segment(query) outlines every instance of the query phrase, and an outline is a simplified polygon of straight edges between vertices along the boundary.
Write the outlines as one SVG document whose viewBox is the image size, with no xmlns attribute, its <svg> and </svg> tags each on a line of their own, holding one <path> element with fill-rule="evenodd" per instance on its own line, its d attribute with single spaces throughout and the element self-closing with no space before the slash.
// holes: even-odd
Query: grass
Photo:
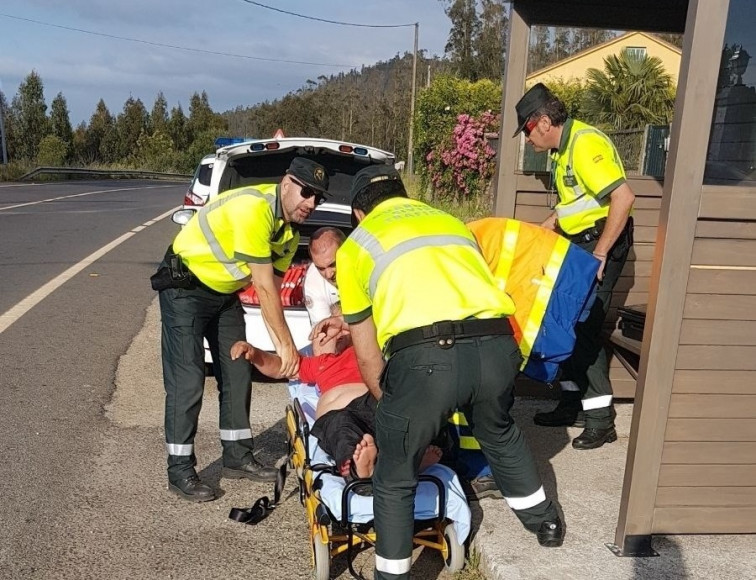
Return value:
<svg viewBox="0 0 756 580">
<path fill-rule="evenodd" d="M 466 560 L 466 564 L 464 569 L 454 574 L 453 579 L 456 580 L 486 580 L 485 576 L 480 569 L 480 554 L 472 547 Z"/>
</svg>

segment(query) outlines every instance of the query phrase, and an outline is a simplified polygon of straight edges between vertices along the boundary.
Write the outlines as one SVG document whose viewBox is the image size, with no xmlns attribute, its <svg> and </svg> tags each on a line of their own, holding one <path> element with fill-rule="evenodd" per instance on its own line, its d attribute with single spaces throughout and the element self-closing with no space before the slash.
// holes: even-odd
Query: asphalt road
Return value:
<svg viewBox="0 0 756 580">
<path fill-rule="evenodd" d="M 159 312 L 148 279 L 178 228 L 167 217 L 152 223 L 181 202 L 186 183 L 110 181 L 33 185 L 0 184 L 0 522 L 0 579 L 173 578 L 310 578 L 310 556 L 304 509 L 299 504 L 291 477 L 286 487 L 287 499 L 262 523 L 249 527 L 228 520 L 230 507 L 247 507 L 259 496 L 272 494 L 272 486 L 237 480 L 220 480 L 220 446 L 217 433 L 217 396 L 213 379 L 208 380 L 196 444 L 201 476 L 222 492 L 218 500 L 204 504 L 189 504 L 167 492 L 162 424 L 163 396 L 159 349 Z M 273 463 L 285 454 L 284 408 L 287 398 L 283 383 L 254 383 L 251 419 L 261 460 Z M 412 572 L 418 578 L 446 578 L 438 553 L 420 553 Z M 358 566 L 370 577 L 372 550 L 358 557 Z M 342 559 L 334 561 L 333 577 L 349 578 Z M 121 242 L 102 254 L 114 240 Z"/>
</svg>

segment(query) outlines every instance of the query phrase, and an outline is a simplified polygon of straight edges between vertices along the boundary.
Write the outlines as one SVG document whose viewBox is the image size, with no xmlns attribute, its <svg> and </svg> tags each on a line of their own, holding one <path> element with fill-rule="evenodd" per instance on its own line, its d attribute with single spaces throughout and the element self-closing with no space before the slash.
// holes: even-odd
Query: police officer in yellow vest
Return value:
<svg viewBox="0 0 756 580">
<path fill-rule="evenodd" d="M 337 276 L 344 318 L 349 327 L 362 374 L 371 393 L 379 400 L 376 417 L 378 460 L 373 478 L 376 543 L 375 579 L 410 578 L 413 528 L 413 507 L 421 456 L 456 408 L 462 409 L 493 470 L 494 478 L 511 508 L 544 547 L 561 546 L 564 531 L 555 503 L 546 498 L 534 460 L 520 431 L 511 418 L 514 379 L 522 359 L 508 319 L 515 309 L 510 298 L 498 289 L 470 231 L 457 218 L 408 197 L 398 172 L 392 166 L 378 165 L 365 168 L 356 175 L 352 186 L 353 214 L 359 224 L 337 252 Z"/>
<path fill-rule="evenodd" d="M 169 490 L 189 501 L 215 500 L 215 490 L 200 481 L 195 470 L 194 442 L 204 387 L 204 337 L 209 343 L 219 390 L 220 416 L 220 435 L 223 452 L 222 477 L 268 481 L 276 479 L 277 470 L 261 465 L 253 455 L 253 441 L 249 419 L 251 396 L 251 366 L 242 360 L 232 361 L 230 357 L 231 344 L 246 339 L 243 310 L 236 292 L 253 282 L 259 295 L 262 314 L 282 363 L 282 374 L 289 376 L 297 372 L 299 357 L 284 317 L 279 293 L 283 275 L 290 265 L 299 241 L 299 235 L 290 224 L 303 222 L 323 199 L 328 187 L 328 175 L 322 166 L 309 159 L 294 158 L 280 184 L 245 187 L 224 192 L 201 209 L 178 234 L 153 280 L 153 288 L 158 289 L 162 320 L 162 356 L 165 391 L 165 433 L 168 457 Z"/>
<path fill-rule="evenodd" d="M 561 233 L 572 242 L 589 251 L 600 260 L 597 297 L 587 319 L 576 326 L 577 339 L 572 357 L 562 364 L 560 383 L 563 397 L 554 412 L 536 414 L 534 422 L 541 426 L 584 425 L 585 429 L 572 443 L 574 449 L 592 449 L 616 440 L 612 392 L 602 334 L 602 327 L 609 308 L 613 289 L 622 271 L 632 244 L 633 221 L 631 215 L 635 197 L 627 182 L 620 157 L 610 139 L 594 127 L 568 117 L 564 104 L 539 82 L 524 94 L 516 106 L 518 128 L 514 135 L 524 132 L 527 142 L 537 152 L 552 151 L 552 186 L 556 187 L 559 199 L 554 212 L 542 225 Z"/>
</svg>

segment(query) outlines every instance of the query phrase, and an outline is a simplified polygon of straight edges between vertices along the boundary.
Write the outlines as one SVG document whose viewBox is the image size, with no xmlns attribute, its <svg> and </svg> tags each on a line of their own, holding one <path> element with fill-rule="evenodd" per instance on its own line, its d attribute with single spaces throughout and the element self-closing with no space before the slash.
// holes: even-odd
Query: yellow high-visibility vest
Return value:
<svg viewBox="0 0 756 580">
<path fill-rule="evenodd" d="M 609 209 L 609 194 L 626 180 L 625 172 L 619 154 L 610 139 L 602 132 L 586 123 L 568 118 L 564 125 L 559 147 L 552 155 L 553 183 L 558 192 L 559 202 L 555 208 L 560 229 L 567 234 L 572 235 L 594 226 L 597 221 L 607 216 Z"/>
<path fill-rule="evenodd" d="M 443 320 L 483 319 L 508 316 L 514 312 L 513 300 L 497 288 L 492 275 L 478 249 L 474 237 L 461 221 L 448 214 L 416 200 L 404 198 L 392 198 L 382 202 L 368 214 L 337 252 L 337 279 L 344 317 L 347 322 L 357 322 L 372 314 L 376 326 L 379 346 L 383 349 L 389 338 L 407 330 L 424 326 Z"/>
<path fill-rule="evenodd" d="M 300 237 L 283 218 L 277 193 L 278 187 L 275 183 L 252 187 L 244 187 L 224 192 L 200 209 L 182 229 L 174 240 L 173 248 L 188 268 L 206 285 L 219 292 L 230 294 L 247 286 L 252 279 L 248 263 L 272 263 L 275 272 L 281 276 L 287 270 L 294 256 Z"/>
</svg>

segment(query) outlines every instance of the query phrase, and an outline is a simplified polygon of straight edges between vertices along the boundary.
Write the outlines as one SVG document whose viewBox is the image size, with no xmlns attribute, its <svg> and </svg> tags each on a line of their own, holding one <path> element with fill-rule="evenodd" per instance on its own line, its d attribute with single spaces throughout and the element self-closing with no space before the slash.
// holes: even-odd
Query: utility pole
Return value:
<svg viewBox="0 0 756 580">
<path fill-rule="evenodd" d="M 416 85 L 417 63 L 419 28 L 419 23 L 415 22 L 414 27 L 415 31 L 414 36 L 414 48 L 413 59 L 412 78 L 411 97 L 410 118 L 408 144 L 407 163 L 406 170 L 408 175 L 410 176 L 414 175 L 413 142 L 413 128 L 414 122 L 415 100 Z"/>
<path fill-rule="evenodd" d="M 7 166 L 7 158 L 6 137 L 4 121 L 4 113 L 2 105 L 2 100 L 0 100 L 0 139 L 2 150 L 2 163 Z M 2 86 L 0 82 L 0 91 Z"/>
</svg>

